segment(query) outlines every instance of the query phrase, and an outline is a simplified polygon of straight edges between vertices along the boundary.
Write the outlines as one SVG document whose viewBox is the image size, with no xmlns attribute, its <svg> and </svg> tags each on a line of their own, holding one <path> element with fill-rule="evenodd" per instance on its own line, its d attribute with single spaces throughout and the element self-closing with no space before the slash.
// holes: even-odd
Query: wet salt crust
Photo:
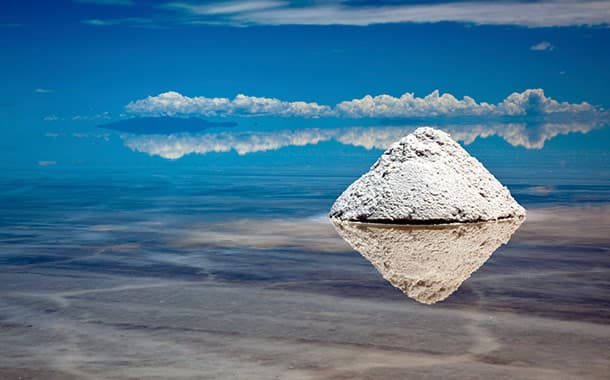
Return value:
<svg viewBox="0 0 610 380">
<path fill-rule="evenodd" d="M 478 222 L 526 216 L 525 209 L 516 202 L 507 188 L 500 183 L 478 160 L 470 155 L 446 133 L 429 127 L 424 127 L 401 139 L 386 150 L 369 171 L 353 183 L 341 194 L 332 207 L 329 216 L 334 219 L 345 221 L 359 221 L 389 223 L 425 224 L 471 222 Z"/>
</svg>

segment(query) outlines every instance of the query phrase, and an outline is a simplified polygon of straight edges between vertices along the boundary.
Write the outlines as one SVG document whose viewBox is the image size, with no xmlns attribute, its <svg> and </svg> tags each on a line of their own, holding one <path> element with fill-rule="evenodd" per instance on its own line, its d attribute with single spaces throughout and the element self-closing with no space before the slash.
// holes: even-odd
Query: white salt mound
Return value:
<svg viewBox="0 0 610 380">
<path fill-rule="evenodd" d="M 516 202 L 507 188 L 500 183 L 480 162 L 470 155 L 446 133 L 429 127 L 424 127 L 416 130 L 392 145 L 377 161 L 368 172 L 353 183 L 341 194 L 332 207 L 329 216 L 337 220 L 387 223 L 424 224 L 490 221 L 514 217 L 523 217 L 526 213 L 525 209 Z"/>
</svg>

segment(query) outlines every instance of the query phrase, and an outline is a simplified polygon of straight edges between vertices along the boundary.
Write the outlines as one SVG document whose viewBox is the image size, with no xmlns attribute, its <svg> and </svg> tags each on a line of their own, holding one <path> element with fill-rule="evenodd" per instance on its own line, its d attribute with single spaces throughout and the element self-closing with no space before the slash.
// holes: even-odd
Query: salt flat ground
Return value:
<svg viewBox="0 0 610 380">
<path fill-rule="evenodd" d="M 126 190 L 121 198 L 113 194 L 113 187 L 71 187 L 68 180 L 43 179 L 44 192 L 39 193 L 26 181 L 4 187 L 0 252 L 0 379 L 383 379 L 390 378 L 505 379 L 604 379 L 610 371 L 610 255 L 610 208 L 605 202 L 528 204 L 528 218 L 506 246 L 502 247 L 448 299 L 430 306 L 417 303 L 386 282 L 371 264 L 342 240 L 323 214 L 308 216 L 298 214 L 305 204 L 322 205 L 332 200 L 331 192 L 312 185 L 305 196 L 271 186 L 272 192 L 252 200 L 247 194 L 212 203 L 213 189 L 187 196 L 140 187 Z M 573 198 L 581 191 L 555 189 L 557 199 Z M 587 193 L 603 198 L 607 195 L 604 187 Z M 63 196 L 47 196 L 52 186 Z M 524 186 L 522 194 L 539 190 Z"/>
</svg>

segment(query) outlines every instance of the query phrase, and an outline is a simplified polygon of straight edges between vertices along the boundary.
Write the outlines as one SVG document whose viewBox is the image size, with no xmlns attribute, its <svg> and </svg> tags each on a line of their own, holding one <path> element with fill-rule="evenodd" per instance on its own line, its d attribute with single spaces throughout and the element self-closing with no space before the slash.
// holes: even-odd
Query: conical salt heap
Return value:
<svg viewBox="0 0 610 380">
<path fill-rule="evenodd" d="M 480 162 L 470 155 L 446 133 L 429 127 L 424 127 L 401 139 L 386 150 L 369 171 L 353 183 L 341 194 L 332 207 L 329 216 L 336 220 L 384 223 L 419 224 L 431 224 L 487 221 L 526 216 L 525 209 L 514 200 L 508 189 L 499 182 Z"/>
</svg>

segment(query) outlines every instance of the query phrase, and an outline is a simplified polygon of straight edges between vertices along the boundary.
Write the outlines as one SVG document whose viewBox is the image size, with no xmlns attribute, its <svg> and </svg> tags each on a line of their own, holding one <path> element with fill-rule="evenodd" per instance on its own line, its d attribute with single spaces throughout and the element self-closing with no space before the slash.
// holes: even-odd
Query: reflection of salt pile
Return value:
<svg viewBox="0 0 610 380">
<path fill-rule="evenodd" d="M 525 211 L 512 197 L 510 193 L 481 163 L 471 156 L 445 133 L 428 127 L 419 129 L 395 143 L 382 155 L 369 171 L 347 188 L 331 208 L 330 218 L 342 220 L 394 223 L 423 223 L 427 224 L 461 222 L 472 222 L 494 220 L 525 215 Z"/>
<path fill-rule="evenodd" d="M 458 289 L 460 285 L 490 257 L 493 252 L 506 243 L 524 220 L 516 217 L 505 221 L 430 227 L 412 227 L 364 224 L 334 221 L 334 226 L 341 237 L 373 264 L 386 280 L 412 298 L 422 303 L 431 304 L 442 301 Z"/>
</svg>

